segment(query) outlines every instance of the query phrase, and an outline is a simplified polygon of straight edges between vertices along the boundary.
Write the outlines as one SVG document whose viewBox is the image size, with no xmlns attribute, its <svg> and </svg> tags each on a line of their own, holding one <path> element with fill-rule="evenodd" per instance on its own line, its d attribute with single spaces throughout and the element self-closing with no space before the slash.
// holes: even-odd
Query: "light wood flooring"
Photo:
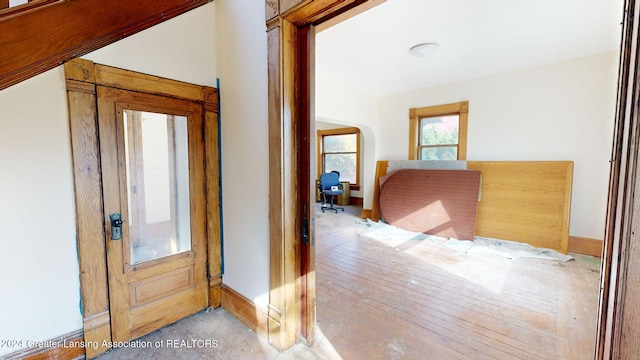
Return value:
<svg viewBox="0 0 640 360">
<path fill-rule="evenodd" d="M 345 213 L 321 212 L 318 205 L 315 223 L 316 231 L 317 309 L 318 327 L 335 350 L 344 359 L 592 359 L 595 339 L 600 263 L 598 258 L 573 254 L 575 260 L 563 262 L 525 258 L 511 260 L 491 255 L 469 255 L 456 253 L 430 241 L 411 241 L 399 243 L 372 240 L 358 236 L 366 226 L 360 215 L 360 208 L 346 206 Z"/>
</svg>

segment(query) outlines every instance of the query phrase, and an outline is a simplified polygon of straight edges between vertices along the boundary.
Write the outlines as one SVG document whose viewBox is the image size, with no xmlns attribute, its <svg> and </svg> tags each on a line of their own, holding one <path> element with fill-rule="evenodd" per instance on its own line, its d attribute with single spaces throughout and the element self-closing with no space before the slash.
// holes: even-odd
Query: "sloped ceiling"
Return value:
<svg viewBox="0 0 640 360">
<path fill-rule="evenodd" d="M 325 77 L 342 82 L 375 96 L 380 96 L 483 76 L 619 50 L 623 0 L 487 0 L 483 1 L 463 0 L 389 0 L 354 17 L 318 33 L 316 40 L 316 73 L 319 78 Z M 428 58 L 413 57 L 408 51 L 412 45 L 426 42 L 439 43 L 439 49 Z"/>
</svg>

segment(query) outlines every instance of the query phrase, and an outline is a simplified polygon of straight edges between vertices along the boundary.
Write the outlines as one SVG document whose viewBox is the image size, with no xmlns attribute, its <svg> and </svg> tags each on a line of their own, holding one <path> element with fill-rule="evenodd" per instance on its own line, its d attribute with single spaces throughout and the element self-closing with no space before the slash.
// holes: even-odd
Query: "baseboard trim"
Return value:
<svg viewBox="0 0 640 360">
<path fill-rule="evenodd" d="M 364 219 L 371 219 L 372 215 L 372 209 L 362 209 L 361 216 Z"/>
<path fill-rule="evenodd" d="M 70 360 L 85 359 L 84 336 L 84 331 L 81 329 L 48 340 L 42 341 L 40 346 L 36 343 L 31 341 L 23 345 L 30 346 L 15 352 L 0 356 L 3 360 L 43 360 L 47 359 Z"/>
<path fill-rule="evenodd" d="M 587 238 L 574 236 L 569 236 L 568 247 L 568 251 L 570 252 L 598 257 L 602 257 L 602 251 L 603 241 L 598 239 Z"/>
<path fill-rule="evenodd" d="M 363 205 L 363 199 L 359 197 L 350 197 L 349 201 L 349 205 L 357 206 L 362 207 Z"/>
<path fill-rule="evenodd" d="M 260 306 L 224 284 L 222 284 L 221 299 L 222 308 L 241 321 L 256 333 L 266 338 L 268 335 L 268 313 L 267 309 Z"/>
</svg>

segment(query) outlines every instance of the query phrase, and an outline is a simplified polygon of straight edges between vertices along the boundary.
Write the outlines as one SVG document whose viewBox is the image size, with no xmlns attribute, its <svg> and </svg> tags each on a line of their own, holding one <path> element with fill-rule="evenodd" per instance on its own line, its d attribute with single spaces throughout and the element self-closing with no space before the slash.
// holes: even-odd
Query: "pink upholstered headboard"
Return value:
<svg viewBox="0 0 640 360">
<path fill-rule="evenodd" d="M 439 236 L 468 240 L 473 240 L 474 235 L 481 174 L 479 171 L 465 170 L 443 170 L 405 169 L 395 171 L 387 175 L 381 182 L 379 204 L 382 217 L 385 222 L 403 229 Z"/>
</svg>

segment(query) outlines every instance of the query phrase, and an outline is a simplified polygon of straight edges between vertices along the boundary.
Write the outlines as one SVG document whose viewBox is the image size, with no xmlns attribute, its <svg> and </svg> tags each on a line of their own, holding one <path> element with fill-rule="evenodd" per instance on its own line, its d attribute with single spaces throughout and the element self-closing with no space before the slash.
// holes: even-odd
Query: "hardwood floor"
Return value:
<svg viewBox="0 0 640 360">
<path fill-rule="evenodd" d="M 366 228 L 366 223 L 359 217 L 361 208 L 345 207 L 345 213 L 316 212 L 317 321 L 319 327 L 342 359 L 591 359 L 595 342 L 600 263 L 598 258 L 573 254 L 575 260 L 563 262 L 526 258 L 511 260 L 491 255 L 463 255 L 430 241 L 384 242 L 361 237 L 359 233 Z"/>
</svg>

